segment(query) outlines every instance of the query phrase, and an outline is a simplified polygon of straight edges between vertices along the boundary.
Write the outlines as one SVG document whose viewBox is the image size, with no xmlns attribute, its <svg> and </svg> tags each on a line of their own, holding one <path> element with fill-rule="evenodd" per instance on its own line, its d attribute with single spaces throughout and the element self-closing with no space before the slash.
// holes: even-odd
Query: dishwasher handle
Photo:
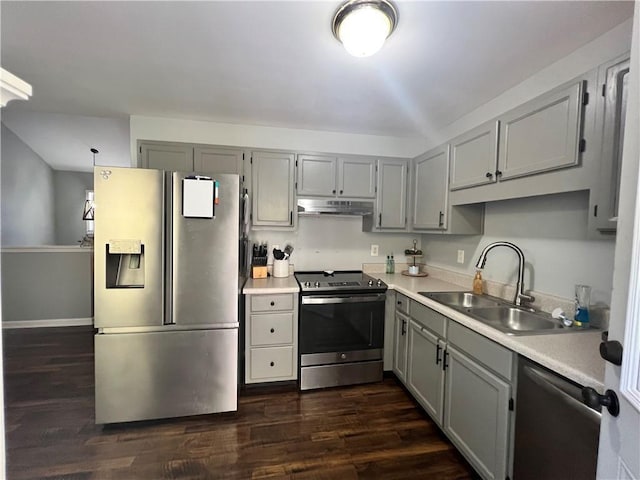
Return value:
<svg viewBox="0 0 640 480">
<path fill-rule="evenodd" d="M 613 417 L 617 417 L 619 414 L 619 401 L 615 392 L 610 389 L 606 390 L 605 394 L 603 395 L 598 394 L 596 390 L 590 387 L 585 387 L 582 391 L 583 402 L 590 407 L 596 409 L 602 406 L 606 407 L 608 411 Z"/>
<path fill-rule="evenodd" d="M 540 387 L 556 398 L 573 408 L 580 411 L 595 422 L 599 423 L 601 417 L 599 405 L 592 407 L 584 403 L 581 397 L 582 392 L 579 388 L 575 387 L 576 393 L 572 392 L 569 388 L 563 387 L 565 383 L 572 386 L 568 381 L 560 379 L 542 370 L 533 367 L 529 365 L 525 365 L 522 372 Z"/>
</svg>

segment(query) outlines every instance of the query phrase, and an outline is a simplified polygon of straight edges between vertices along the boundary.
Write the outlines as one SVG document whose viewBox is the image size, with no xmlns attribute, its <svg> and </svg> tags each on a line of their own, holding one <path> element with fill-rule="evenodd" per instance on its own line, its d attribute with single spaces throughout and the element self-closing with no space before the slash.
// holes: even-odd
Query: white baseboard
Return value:
<svg viewBox="0 0 640 480">
<path fill-rule="evenodd" d="M 24 320 L 20 321 L 2 321 L 2 329 L 36 328 L 60 327 L 83 326 L 93 325 L 93 317 L 87 318 L 77 318 L 55 319 Z"/>
</svg>

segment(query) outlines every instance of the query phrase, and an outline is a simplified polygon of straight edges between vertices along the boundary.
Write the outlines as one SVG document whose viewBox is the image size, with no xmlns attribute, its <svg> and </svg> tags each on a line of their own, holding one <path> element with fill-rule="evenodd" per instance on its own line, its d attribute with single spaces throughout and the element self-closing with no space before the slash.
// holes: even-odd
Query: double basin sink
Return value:
<svg viewBox="0 0 640 480">
<path fill-rule="evenodd" d="M 549 314 L 525 307 L 516 306 L 498 298 L 486 295 L 480 295 L 469 292 L 418 292 L 419 294 L 463 313 L 483 323 L 509 335 L 527 335 L 553 333 L 567 333 L 587 330 L 582 328 L 564 326 L 560 320 L 552 318 Z"/>
</svg>

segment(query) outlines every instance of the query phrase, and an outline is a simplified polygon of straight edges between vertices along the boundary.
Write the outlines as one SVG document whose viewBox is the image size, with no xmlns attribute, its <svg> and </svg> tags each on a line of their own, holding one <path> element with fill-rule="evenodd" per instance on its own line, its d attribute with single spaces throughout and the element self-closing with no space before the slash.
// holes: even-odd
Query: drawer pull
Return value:
<svg viewBox="0 0 640 480">
<path fill-rule="evenodd" d="M 274 327 L 273 329 L 272 327 L 270 330 L 270 333 L 274 333 L 275 331 Z"/>
<path fill-rule="evenodd" d="M 274 361 L 270 362 L 270 366 L 272 367 L 276 364 L 273 362 Z"/>
<path fill-rule="evenodd" d="M 270 304 L 271 306 L 275 306 L 275 302 L 273 301 L 271 301 Z"/>
</svg>

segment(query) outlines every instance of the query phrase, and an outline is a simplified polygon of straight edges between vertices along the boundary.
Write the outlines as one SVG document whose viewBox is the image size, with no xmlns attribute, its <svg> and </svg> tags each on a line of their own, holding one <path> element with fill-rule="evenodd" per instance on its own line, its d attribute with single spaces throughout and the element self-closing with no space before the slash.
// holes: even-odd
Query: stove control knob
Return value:
<svg viewBox="0 0 640 480">
<path fill-rule="evenodd" d="M 368 283 L 369 286 L 373 286 L 373 280 L 369 280 Z"/>
<path fill-rule="evenodd" d="M 380 287 L 382 286 L 382 282 L 379 278 L 377 281 L 377 286 Z"/>
<path fill-rule="evenodd" d="M 320 282 L 318 281 L 317 280 L 314 284 L 315 287 L 320 287 Z"/>
<path fill-rule="evenodd" d="M 311 285 L 312 284 L 308 281 L 305 281 L 304 283 L 304 287 L 309 288 Z"/>
</svg>

